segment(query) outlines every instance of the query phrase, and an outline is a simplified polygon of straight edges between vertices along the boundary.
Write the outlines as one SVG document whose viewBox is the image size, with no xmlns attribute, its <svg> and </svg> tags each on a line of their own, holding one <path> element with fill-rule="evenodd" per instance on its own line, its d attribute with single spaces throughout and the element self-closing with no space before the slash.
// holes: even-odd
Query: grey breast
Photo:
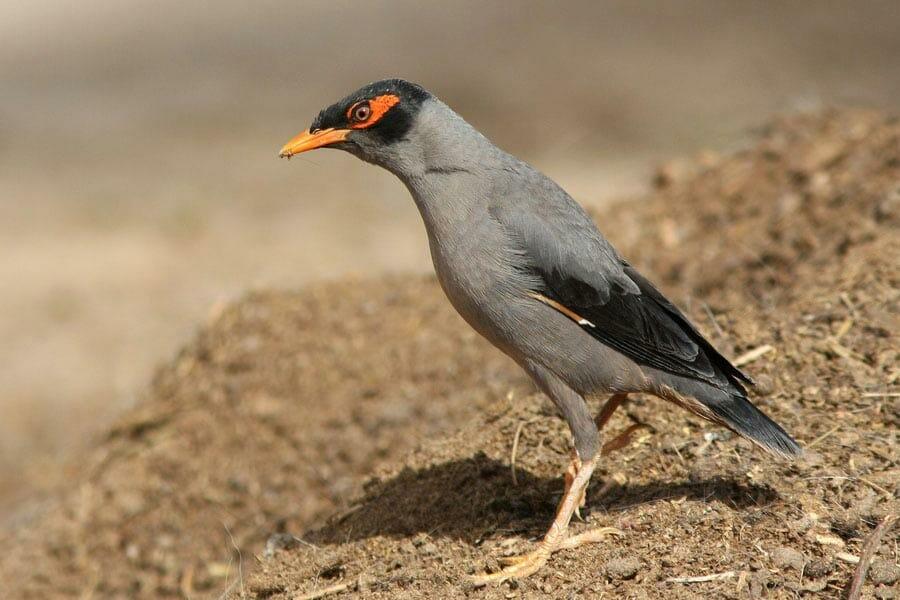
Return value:
<svg viewBox="0 0 900 600">
<path fill-rule="evenodd" d="M 538 212 L 550 208 L 578 221 L 579 228 L 594 228 L 586 214 L 554 182 L 520 160 L 500 150 L 438 100 L 424 109 L 410 142 L 422 146 L 404 149 L 403 155 L 414 158 L 398 174 L 410 189 L 425 223 L 435 270 L 443 290 L 457 311 L 478 332 L 518 362 L 533 361 L 553 371 L 582 395 L 631 388 L 644 377 L 634 364 L 598 342 L 567 317 L 528 296 L 541 285 L 524 267 L 527 261 L 520 243 L 491 213 L 506 203 L 525 203 Z"/>
</svg>

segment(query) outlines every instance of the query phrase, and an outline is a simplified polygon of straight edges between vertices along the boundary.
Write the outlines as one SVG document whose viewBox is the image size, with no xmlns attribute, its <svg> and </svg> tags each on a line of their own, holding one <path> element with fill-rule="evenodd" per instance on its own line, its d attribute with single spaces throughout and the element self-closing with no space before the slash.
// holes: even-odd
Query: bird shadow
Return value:
<svg viewBox="0 0 900 600">
<path fill-rule="evenodd" d="M 526 469 L 518 469 L 514 485 L 508 464 L 490 458 L 480 452 L 471 457 L 450 461 L 420 469 L 406 468 L 390 479 L 369 481 L 364 496 L 359 503 L 334 517 L 318 530 L 306 534 L 305 539 L 319 545 L 339 544 L 379 536 L 407 538 L 420 534 L 453 538 L 474 546 L 495 532 L 508 535 L 540 536 L 552 520 L 562 489 L 562 477 L 541 477 Z M 737 509 L 760 508 L 777 500 L 780 496 L 771 488 L 763 485 L 742 483 L 730 478 L 714 477 L 698 481 L 656 482 L 632 485 L 608 484 L 601 500 L 593 500 L 592 496 L 605 482 L 596 480 L 588 492 L 589 505 L 595 513 L 612 513 L 640 505 L 667 499 L 682 498 L 705 501 L 718 501 Z"/>
</svg>

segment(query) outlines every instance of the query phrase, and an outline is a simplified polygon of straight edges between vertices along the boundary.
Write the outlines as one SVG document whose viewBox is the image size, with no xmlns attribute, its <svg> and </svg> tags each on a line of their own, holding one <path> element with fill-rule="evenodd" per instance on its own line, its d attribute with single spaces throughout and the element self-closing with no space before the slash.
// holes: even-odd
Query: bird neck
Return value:
<svg viewBox="0 0 900 600">
<path fill-rule="evenodd" d="M 430 99 L 421 107 L 414 125 L 405 139 L 396 143 L 390 160 L 382 165 L 401 179 L 410 191 L 420 211 L 430 236 L 453 230 L 460 221 L 468 218 L 487 195 L 491 172 L 503 167 L 512 158 L 493 144 L 455 112 L 437 99 Z"/>
<path fill-rule="evenodd" d="M 487 157 L 495 157 L 502 152 L 453 110 L 436 98 L 431 98 L 423 103 L 408 134 L 389 149 L 388 159 L 383 166 L 405 181 L 410 181 L 427 178 L 431 175 L 447 175 L 477 171 Z"/>
</svg>

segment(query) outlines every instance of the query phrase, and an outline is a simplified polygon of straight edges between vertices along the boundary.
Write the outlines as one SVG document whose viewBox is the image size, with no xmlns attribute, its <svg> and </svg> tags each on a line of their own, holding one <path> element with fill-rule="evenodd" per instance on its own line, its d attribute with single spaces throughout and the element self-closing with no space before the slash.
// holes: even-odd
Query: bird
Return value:
<svg viewBox="0 0 900 600">
<path fill-rule="evenodd" d="M 569 532 L 570 521 L 584 503 L 586 490 L 601 455 L 600 431 L 630 394 L 643 393 L 662 398 L 740 435 L 775 456 L 791 459 L 803 454 L 800 447 L 785 430 L 757 408 L 748 398 L 747 387 L 754 383 L 711 344 L 673 302 L 617 252 L 582 206 L 545 174 L 496 146 L 450 107 L 420 85 L 396 78 L 370 83 L 317 113 L 309 128 L 288 141 L 278 153 L 283 158 L 320 148 L 339 149 L 391 172 L 404 183 L 422 216 L 437 280 L 451 304 L 472 328 L 515 361 L 551 400 L 570 429 L 574 449 L 564 474 L 565 488 L 552 524 L 531 552 L 507 559 L 500 570 L 475 576 L 476 583 L 483 584 L 530 576 L 540 570 L 554 552 L 600 541 L 617 529 L 599 527 L 574 535 Z M 591 415 L 589 400 L 607 398 L 598 416 Z"/>
</svg>

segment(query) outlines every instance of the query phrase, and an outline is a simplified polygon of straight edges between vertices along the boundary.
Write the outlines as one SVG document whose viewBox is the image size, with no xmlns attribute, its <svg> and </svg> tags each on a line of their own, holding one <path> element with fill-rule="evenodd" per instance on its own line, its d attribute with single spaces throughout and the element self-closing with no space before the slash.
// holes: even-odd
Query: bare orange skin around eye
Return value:
<svg viewBox="0 0 900 600">
<path fill-rule="evenodd" d="M 365 121 L 361 122 L 351 123 L 350 128 L 355 129 L 363 129 L 371 126 L 379 121 L 389 109 L 400 102 L 400 98 L 396 95 L 388 94 L 375 97 L 368 101 L 371 112 L 369 118 Z M 359 104 L 354 104 L 348 111 L 348 120 L 351 119 L 353 112 Z"/>
</svg>

